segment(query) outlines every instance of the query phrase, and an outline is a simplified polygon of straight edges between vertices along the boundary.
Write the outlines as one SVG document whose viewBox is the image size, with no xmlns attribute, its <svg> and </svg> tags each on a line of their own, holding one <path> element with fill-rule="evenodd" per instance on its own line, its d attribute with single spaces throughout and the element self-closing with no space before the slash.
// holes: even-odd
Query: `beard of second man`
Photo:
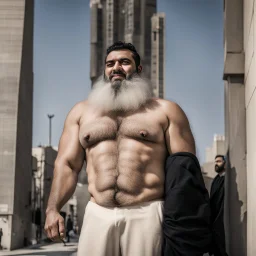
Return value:
<svg viewBox="0 0 256 256">
<path fill-rule="evenodd" d="M 94 85 L 92 90 L 88 98 L 89 103 L 107 112 L 114 111 L 133 111 L 138 110 L 141 106 L 145 105 L 148 100 L 152 97 L 151 87 L 150 83 L 147 79 L 143 78 L 135 71 L 130 75 L 126 75 L 120 71 L 114 71 L 110 76 L 114 74 L 120 74 L 125 76 L 124 80 L 119 80 L 110 81 L 110 79 L 104 75 L 100 77 Z"/>
<path fill-rule="evenodd" d="M 225 163 L 223 163 L 223 164 L 219 166 L 216 164 L 215 167 L 215 171 L 218 173 L 220 173 L 224 171 L 225 169 Z"/>
</svg>

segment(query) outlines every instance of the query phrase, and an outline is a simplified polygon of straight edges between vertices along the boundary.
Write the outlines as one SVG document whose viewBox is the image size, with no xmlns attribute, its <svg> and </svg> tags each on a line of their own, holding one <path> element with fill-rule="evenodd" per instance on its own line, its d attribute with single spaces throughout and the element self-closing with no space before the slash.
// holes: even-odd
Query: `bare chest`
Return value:
<svg viewBox="0 0 256 256">
<path fill-rule="evenodd" d="M 104 141 L 117 141 L 123 138 L 127 138 L 139 141 L 151 143 L 157 143 L 161 141 L 164 137 L 163 130 L 161 124 L 158 119 L 151 116 L 145 114 L 145 116 L 141 115 L 129 117 L 114 117 L 116 118 L 106 116 L 88 120 L 84 121 L 80 126 L 79 138 L 81 143 L 84 148 L 90 147 Z"/>
</svg>

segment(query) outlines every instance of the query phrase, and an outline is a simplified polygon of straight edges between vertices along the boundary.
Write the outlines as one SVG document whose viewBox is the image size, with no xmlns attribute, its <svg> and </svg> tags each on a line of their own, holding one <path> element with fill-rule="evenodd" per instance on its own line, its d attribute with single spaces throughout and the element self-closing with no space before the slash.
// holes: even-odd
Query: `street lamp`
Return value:
<svg viewBox="0 0 256 256">
<path fill-rule="evenodd" d="M 53 113 L 52 115 L 48 114 L 49 122 L 49 146 L 51 146 L 51 136 L 52 134 L 51 135 L 52 131 L 52 118 L 54 117 Z"/>
</svg>

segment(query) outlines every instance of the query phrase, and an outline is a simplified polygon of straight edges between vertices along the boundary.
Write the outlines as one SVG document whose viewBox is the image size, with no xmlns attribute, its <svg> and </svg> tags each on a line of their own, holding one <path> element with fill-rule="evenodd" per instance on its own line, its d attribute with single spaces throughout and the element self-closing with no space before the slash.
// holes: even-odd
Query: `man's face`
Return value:
<svg viewBox="0 0 256 256">
<path fill-rule="evenodd" d="M 222 172 L 223 170 L 224 172 L 225 167 L 225 163 L 222 157 L 217 157 L 215 160 L 215 171 L 218 173 Z"/>
<path fill-rule="evenodd" d="M 114 51 L 110 52 L 106 59 L 105 66 L 105 75 L 108 81 L 109 80 L 112 84 L 116 81 L 122 81 L 125 79 L 129 79 L 136 70 L 136 67 L 135 62 L 132 55 L 133 54 L 131 51 L 127 50 L 116 50 L 118 51 Z"/>
</svg>

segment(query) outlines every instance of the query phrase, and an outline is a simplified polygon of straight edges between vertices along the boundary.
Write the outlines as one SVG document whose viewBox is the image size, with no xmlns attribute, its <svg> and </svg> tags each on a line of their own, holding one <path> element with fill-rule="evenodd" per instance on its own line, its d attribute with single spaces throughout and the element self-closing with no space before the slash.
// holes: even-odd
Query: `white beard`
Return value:
<svg viewBox="0 0 256 256">
<path fill-rule="evenodd" d="M 145 79 L 135 75 L 129 80 L 124 79 L 123 81 L 116 81 L 113 83 L 106 81 L 101 76 L 98 80 L 94 85 L 92 90 L 89 95 L 88 100 L 89 103 L 106 112 L 113 111 L 133 111 L 137 110 L 146 103 L 148 99 L 152 98 L 152 91 L 150 82 Z"/>
</svg>

